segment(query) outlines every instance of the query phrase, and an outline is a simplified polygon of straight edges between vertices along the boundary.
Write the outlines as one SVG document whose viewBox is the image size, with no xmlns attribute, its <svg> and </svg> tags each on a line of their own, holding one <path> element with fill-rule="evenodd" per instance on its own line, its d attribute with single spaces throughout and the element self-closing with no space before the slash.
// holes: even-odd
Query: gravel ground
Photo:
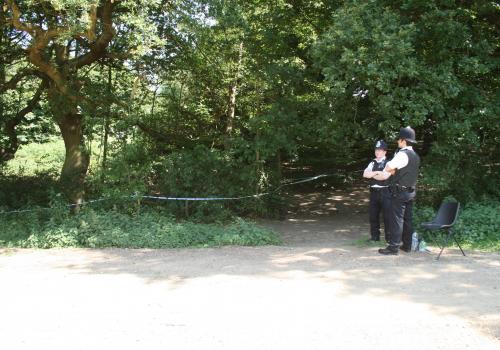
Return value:
<svg viewBox="0 0 500 350">
<path fill-rule="evenodd" d="M 273 228 L 283 236 L 284 246 L 250 247 L 226 247 L 213 249 L 131 250 L 124 249 L 0 250 L 0 299 L 3 303 L 0 315 L 0 348 L 5 349 L 274 349 L 401 349 L 500 349 L 500 254 L 471 252 L 464 258 L 457 249 L 447 249 L 439 262 L 435 260 L 436 252 L 403 254 L 388 257 L 377 254 L 377 247 L 356 247 L 351 242 L 366 233 L 367 225 L 361 212 L 330 204 L 322 211 L 306 216 L 292 213 L 286 221 L 263 221 L 262 224 Z M 336 194 L 330 194 L 323 203 L 334 203 Z"/>
</svg>

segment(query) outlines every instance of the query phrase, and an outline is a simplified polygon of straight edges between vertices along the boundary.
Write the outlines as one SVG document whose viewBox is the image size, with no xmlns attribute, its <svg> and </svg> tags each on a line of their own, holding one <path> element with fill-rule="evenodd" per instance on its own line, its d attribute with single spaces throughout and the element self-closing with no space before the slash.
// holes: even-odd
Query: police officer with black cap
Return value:
<svg viewBox="0 0 500 350">
<path fill-rule="evenodd" d="M 416 152 L 413 150 L 412 145 L 416 144 L 415 135 L 415 131 L 410 127 L 400 128 L 398 143 L 399 150 L 395 155 L 393 159 L 387 163 L 384 172 L 391 175 L 389 179 L 389 188 L 390 195 L 389 200 L 388 217 L 387 219 L 390 239 L 389 244 L 386 248 L 379 249 L 379 253 L 385 255 L 397 255 L 400 249 L 406 252 L 410 252 L 413 228 L 412 225 L 412 214 L 413 204 L 416 194 L 416 187 L 420 163 L 420 159 Z"/>
<path fill-rule="evenodd" d="M 383 212 L 384 224 L 385 240 L 389 242 L 388 232 L 387 213 L 386 214 L 388 200 L 387 189 L 387 180 L 378 180 L 376 179 L 385 168 L 387 161 L 386 157 L 387 145 L 383 140 L 378 140 L 375 145 L 375 157 L 367 166 L 363 173 L 364 178 L 370 179 L 370 192 L 369 211 L 370 231 L 371 237 L 367 240 L 370 242 L 380 241 L 380 213 Z"/>
</svg>

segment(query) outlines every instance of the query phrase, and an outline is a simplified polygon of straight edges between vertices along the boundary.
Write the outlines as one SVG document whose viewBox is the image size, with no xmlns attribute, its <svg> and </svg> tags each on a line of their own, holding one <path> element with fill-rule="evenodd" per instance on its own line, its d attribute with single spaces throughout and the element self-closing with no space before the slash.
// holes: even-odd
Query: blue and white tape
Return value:
<svg viewBox="0 0 500 350">
<path fill-rule="evenodd" d="M 272 194 L 278 191 L 283 187 L 313 181 L 325 177 L 332 176 L 335 174 L 322 174 L 300 180 L 282 184 L 272 191 L 262 193 L 258 194 L 234 197 L 175 197 L 163 196 L 139 195 L 124 196 L 123 199 L 150 199 L 170 201 L 215 201 L 238 200 L 253 198 L 258 198 Z M 44 210 L 49 210 L 55 208 L 45 207 L 47 208 L 42 208 L 1 212 L 0 214 L 20 213 Z M 83 205 L 91 204 L 96 202 L 110 200 L 115 198 L 101 198 L 99 199 L 91 200 L 78 204 Z M 77 206 L 77 204 L 69 204 L 68 207 L 72 207 Z"/>
</svg>

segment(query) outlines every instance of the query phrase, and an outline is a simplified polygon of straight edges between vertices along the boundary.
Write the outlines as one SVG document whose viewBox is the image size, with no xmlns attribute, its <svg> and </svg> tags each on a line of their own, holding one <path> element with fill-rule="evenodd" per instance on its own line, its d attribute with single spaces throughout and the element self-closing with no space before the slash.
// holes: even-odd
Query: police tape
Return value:
<svg viewBox="0 0 500 350">
<path fill-rule="evenodd" d="M 268 195 L 272 194 L 278 191 L 283 187 L 301 183 L 313 181 L 320 178 L 334 175 L 323 174 L 316 176 L 288 183 L 282 184 L 272 191 L 253 195 L 242 196 L 236 197 L 176 197 L 154 196 L 136 196 L 136 198 L 152 199 L 165 200 L 193 201 L 210 201 L 233 200 L 237 200 L 251 198 L 257 198 Z"/>
<path fill-rule="evenodd" d="M 163 196 L 141 195 L 136 194 L 127 196 L 120 197 L 123 199 L 131 199 L 135 200 L 146 199 L 151 199 L 163 201 L 216 201 L 237 200 L 253 198 L 258 198 L 278 192 L 281 188 L 307 182 L 314 181 L 320 178 L 328 177 L 338 175 L 336 174 L 322 174 L 316 176 L 303 179 L 282 184 L 273 190 L 268 192 L 261 193 L 253 195 L 240 196 L 236 197 L 173 197 Z M 66 206 L 67 208 L 86 205 L 102 201 L 112 200 L 118 198 L 111 197 L 109 198 L 102 198 L 83 202 L 79 204 L 70 204 Z M 0 212 L 0 216 L 2 214 L 20 213 L 44 210 L 53 210 L 53 207 L 42 208 L 8 211 Z"/>
</svg>

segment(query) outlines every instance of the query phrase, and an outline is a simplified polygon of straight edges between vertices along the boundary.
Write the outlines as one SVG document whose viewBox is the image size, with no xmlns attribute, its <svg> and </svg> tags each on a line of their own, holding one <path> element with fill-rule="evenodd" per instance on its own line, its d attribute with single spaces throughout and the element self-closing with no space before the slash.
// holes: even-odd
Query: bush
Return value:
<svg viewBox="0 0 500 350">
<path fill-rule="evenodd" d="M 57 138 L 50 138 L 43 143 L 35 143 L 23 144 L 15 154 L 15 158 L 7 162 L 5 169 L 4 168 L 6 174 L 19 176 L 32 177 L 40 174 L 46 176 L 57 177 L 64 162 L 65 153 L 64 142 L 61 138 Z"/>
<path fill-rule="evenodd" d="M 242 197 L 264 192 L 269 188 L 270 183 L 269 175 L 255 163 L 247 163 L 241 159 L 237 159 L 228 152 L 210 149 L 203 146 L 198 146 L 191 150 L 173 152 L 156 164 L 154 168 L 156 176 L 154 181 L 160 192 L 179 197 Z M 189 203 L 189 212 L 197 219 L 208 218 L 219 215 L 225 217 L 231 212 L 244 215 L 253 214 L 266 215 L 266 197 L 260 198 L 248 198 L 237 200 L 194 202 Z"/>
<path fill-rule="evenodd" d="M 197 146 L 193 149 L 180 150 L 161 155 L 148 152 L 144 146 L 131 144 L 127 146 L 111 161 L 105 175 L 106 180 L 104 184 L 96 177 L 88 182 L 93 197 L 114 197 L 132 194 L 136 192 L 140 194 L 155 194 L 172 197 L 243 197 L 269 191 L 273 179 L 269 171 L 261 164 L 254 161 L 246 161 L 232 152 L 208 148 L 202 145 Z M 166 208 L 177 217 L 187 218 L 192 221 L 201 222 L 229 221 L 235 215 L 277 217 L 284 206 L 279 196 L 273 194 L 257 198 L 247 198 L 236 200 L 204 201 L 165 201 L 145 200 L 145 202 Z"/>
<path fill-rule="evenodd" d="M 469 203 L 464 206 L 460 211 L 457 222 L 454 227 L 455 236 L 460 243 L 475 248 L 481 248 L 491 250 L 500 251 L 500 201 L 493 199 Z M 435 215 L 437 211 L 429 207 L 423 207 L 415 210 L 415 228 L 418 230 L 420 222 L 430 221 Z M 424 239 L 432 241 L 434 233 L 427 230 L 421 229 L 424 234 Z"/>
<path fill-rule="evenodd" d="M 0 233 L 0 246 L 7 247 L 42 248 L 71 247 L 85 247 L 96 248 L 109 247 L 132 248 L 170 248 L 193 247 L 207 247 L 229 245 L 247 245 L 251 246 L 273 244 L 279 244 L 280 240 L 276 234 L 269 230 L 262 228 L 238 218 L 227 224 L 199 224 L 191 222 L 179 222 L 167 215 L 162 211 L 151 209 L 142 209 L 139 215 L 112 211 L 97 210 L 86 208 L 76 215 L 68 214 L 67 208 L 56 208 L 50 211 L 40 210 L 19 214 L 3 214 L 0 218 L 3 227 Z"/>
<path fill-rule="evenodd" d="M 41 174 L 34 176 L 15 176 L 11 175 L 5 176 L 0 175 L 0 211 L 5 210 L 5 211 L 23 207 L 36 205 L 41 206 L 47 206 L 50 200 L 52 194 L 58 192 L 60 186 L 52 176 L 45 174 Z"/>
<path fill-rule="evenodd" d="M 476 242 L 483 242 L 487 245 L 491 243 L 492 246 L 500 247 L 500 202 L 496 201 L 486 201 L 473 203 L 466 206 L 460 215 L 456 225 L 455 231 L 458 239 L 461 239 L 472 244 Z"/>
</svg>

